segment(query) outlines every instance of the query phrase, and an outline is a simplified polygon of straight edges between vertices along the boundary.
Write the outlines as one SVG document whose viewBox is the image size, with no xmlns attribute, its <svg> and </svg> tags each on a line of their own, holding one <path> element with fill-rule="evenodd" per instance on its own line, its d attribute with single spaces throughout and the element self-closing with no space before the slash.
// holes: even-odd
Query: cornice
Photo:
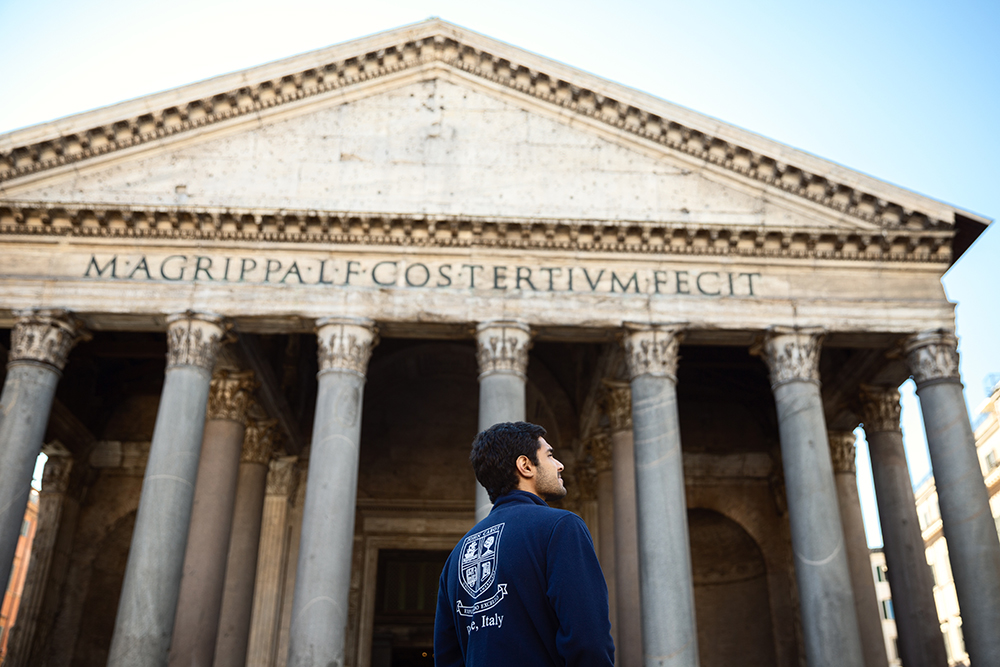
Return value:
<svg viewBox="0 0 1000 667">
<path fill-rule="evenodd" d="M 152 206 L 0 200 L 0 236 L 27 236 L 123 239 L 285 242 L 312 244 L 436 247 L 496 247 L 501 248 L 749 257 L 947 263 L 951 261 L 951 230 L 918 230 L 904 229 L 873 231 L 818 227 L 810 228 L 625 220 L 514 218 L 489 216 L 370 213 L 300 209 Z"/>
<path fill-rule="evenodd" d="M 273 109 L 427 65 L 443 65 L 518 92 L 723 169 L 760 185 L 795 195 L 842 214 L 891 230 L 950 230 L 956 209 L 693 112 L 436 19 L 411 26 L 86 114 L 0 136 L 0 184 L 144 144 L 159 145 L 168 138 L 241 117 L 265 113 Z"/>
</svg>

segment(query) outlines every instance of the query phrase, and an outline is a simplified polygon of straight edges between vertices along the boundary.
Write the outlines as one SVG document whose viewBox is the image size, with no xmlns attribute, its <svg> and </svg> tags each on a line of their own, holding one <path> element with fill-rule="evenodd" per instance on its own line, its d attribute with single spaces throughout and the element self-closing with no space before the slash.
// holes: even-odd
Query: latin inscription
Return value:
<svg viewBox="0 0 1000 667">
<path fill-rule="evenodd" d="M 757 272 L 678 269 L 669 267 L 632 269 L 614 268 L 449 262 L 426 263 L 401 260 L 355 260 L 307 258 L 229 257 L 177 254 L 163 257 L 112 255 L 91 255 L 82 277 L 111 280 L 321 285 L 348 287 L 463 289 L 496 291 L 695 295 L 713 297 L 731 296 L 758 297 L 763 274 Z"/>
</svg>

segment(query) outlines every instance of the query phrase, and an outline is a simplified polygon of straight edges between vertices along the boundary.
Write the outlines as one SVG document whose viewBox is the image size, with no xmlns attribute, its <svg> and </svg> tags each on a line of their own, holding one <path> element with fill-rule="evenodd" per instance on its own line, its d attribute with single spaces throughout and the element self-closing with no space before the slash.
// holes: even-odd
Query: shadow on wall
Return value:
<svg viewBox="0 0 1000 667">
<path fill-rule="evenodd" d="M 95 551 L 97 555 L 92 564 L 86 597 L 83 605 L 72 667 L 103 667 L 107 662 L 136 515 L 134 510 L 121 519 L 103 540 Z"/>
</svg>

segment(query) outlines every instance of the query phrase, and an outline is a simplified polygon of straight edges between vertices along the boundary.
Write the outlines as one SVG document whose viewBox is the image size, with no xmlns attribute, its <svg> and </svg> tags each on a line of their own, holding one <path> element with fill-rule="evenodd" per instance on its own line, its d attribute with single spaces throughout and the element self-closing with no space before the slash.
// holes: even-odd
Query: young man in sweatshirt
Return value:
<svg viewBox="0 0 1000 667">
<path fill-rule="evenodd" d="M 545 429 L 532 423 L 499 423 L 480 433 L 473 442 L 471 460 L 478 480 L 486 489 L 494 505 L 488 517 L 476 525 L 454 548 L 441 575 L 435 623 L 434 656 L 436 667 L 614 667 L 614 648 L 610 633 L 607 587 L 585 522 L 571 512 L 548 507 L 545 501 L 564 497 L 567 493 L 560 474 L 564 468 L 544 438 Z"/>
</svg>

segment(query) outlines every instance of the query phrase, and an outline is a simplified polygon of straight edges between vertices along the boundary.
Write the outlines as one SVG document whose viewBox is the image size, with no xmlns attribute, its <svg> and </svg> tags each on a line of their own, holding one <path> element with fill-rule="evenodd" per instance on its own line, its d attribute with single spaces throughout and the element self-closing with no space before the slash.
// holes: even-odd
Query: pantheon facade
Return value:
<svg viewBox="0 0 1000 667">
<path fill-rule="evenodd" d="M 434 20 L 0 136 L 0 341 L 7 356 L 0 415 L 0 580 L 6 581 L 36 458 L 46 452 L 38 533 L 6 664 L 21 666 L 402 666 L 431 664 L 434 599 L 443 556 L 490 506 L 467 461 L 477 430 L 503 420 L 541 423 L 565 465 L 569 495 L 560 503 L 587 521 L 608 583 L 619 666 L 875 667 L 886 661 L 854 478 L 853 429 L 863 423 L 869 443 L 904 665 L 946 664 L 901 438 L 897 386 L 912 375 L 918 387 L 969 653 L 977 667 L 1000 664 L 1000 549 L 981 478 L 959 378 L 954 312 L 939 279 L 990 222 L 981 217 L 448 23 Z"/>
</svg>

